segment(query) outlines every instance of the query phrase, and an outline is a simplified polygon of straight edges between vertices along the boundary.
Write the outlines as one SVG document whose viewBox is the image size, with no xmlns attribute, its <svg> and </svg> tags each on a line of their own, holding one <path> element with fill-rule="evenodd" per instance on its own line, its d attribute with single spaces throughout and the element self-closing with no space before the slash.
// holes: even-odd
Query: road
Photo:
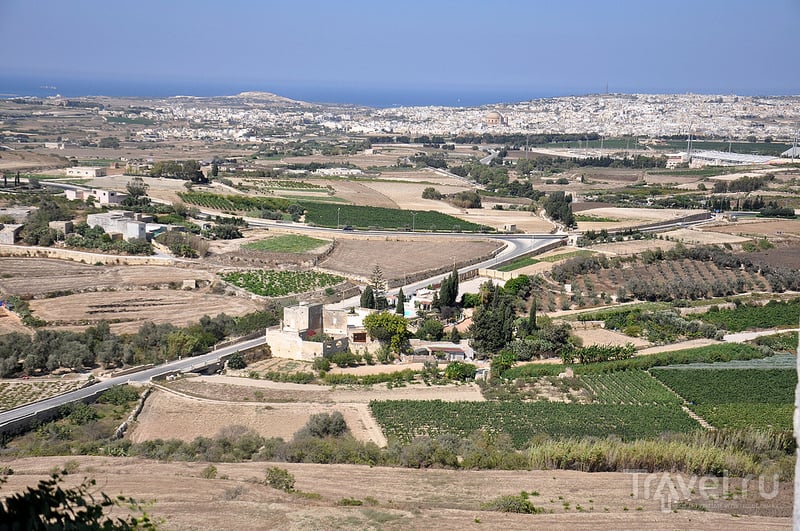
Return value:
<svg viewBox="0 0 800 531">
<path fill-rule="evenodd" d="M 198 356 L 170 362 L 134 373 L 103 380 L 96 384 L 47 399 L 0 412 L 0 432 L 10 422 L 30 416 L 38 412 L 60 407 L 68 403 L 82 400 L 100 391 L 109 389 L 114 386 L 132 382 L 147 383 L 152 378 L 175 372 L 190 370 L 194 367 L 201 367 L 216 362 L 221 358 L 239 350 L 243 350 L 265 344 L 265 337 L 260 337 L 218 349 L 209 353 Z"/>
</svg>

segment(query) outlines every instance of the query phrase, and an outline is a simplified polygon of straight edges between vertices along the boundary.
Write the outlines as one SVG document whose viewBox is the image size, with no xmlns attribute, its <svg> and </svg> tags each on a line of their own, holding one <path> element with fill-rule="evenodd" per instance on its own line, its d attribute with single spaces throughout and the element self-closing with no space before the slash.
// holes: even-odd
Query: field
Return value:
<svg viewBox="0 0 800 531">
<path fill-rule="evenodd" d="M 204 315 L 215 316 L 220 313 L 237 316 L 263 309 L 263 304 L 248 298 L 213 294 L 208 289 L 186 290 L 143 290 L 125 291 L 94 292 L 30 301 L 30 306 L 34 315 L 48 322 L 48 328 L 76 330 L 91 326 L 102 320 L 107 320 L 113 333 L 135 333 L 146 320 L 158 324 L 169 323 L 179 327 L 194 324 Z"/>
<path fill-rule="evenodd" d="M 621 404 L 678 405 L 681 400 L 646 372 L 639 370 L 612 373 L 588 375 L 580 376 L 581 380 L 593 393 L 595 403 L 606 404 Z"/>
<path fill-rule="evenodd" d="M 745 330 L 784 327 L 796 327 L 800 321 L 800 298 L 784 302 L 780 301 L 770 301 L 765 305 L 750 305 L 744 304 L 732 309 L 721 309 L 717 311 L 710 311 L 698 316 L 701 320 L 714 324 L 731 332 L 740 332 Z"/>
<path fill-rule="evenodd" d="M 0 381 L 0 411 L 11 409 L 26 404 L 42 400 L 77 389 L 85 384 L 86 380 L 55 380 L 50 379 L 46 380 L 6 380 Z"/>
<path fill-rule="evenodd" d="M 407 400 L 412 398 L 469 401 L 482 401 L 483 397 L 476 385 L 434 386 L 413 385 L 388 389 L 382 385 L 367 387 L 337 387 L 283 383 L 239 377 L 213 376 L 181 379 L 167 386 L 172 392 L 159 390 L 148 399 L 131 436 L 134 441 L 175 438 L 188 441 L 198 436 L 213 437 L 221 430 L 240 424 L 253 429 L 262 436 L 289 438 L 306 423 L 313 413 L 341 411 L 354 436 L 362 440 L 370 440 L 380 445 L 386 445 L 386 439 L 368 411 L 369 401 L 390 399 Z M 269 364 L 272 360 L 254 365 Z"/>
<path fill-rule="evenodd" d="M 721 494 L 716 501 L 700 501 L 709 511 L 686 510 L 662 511 L 661 499 L 631 492 L 635 480 L 640 487 L 647 482 L 658 483 L 662 474 L 588 473 L 569 471 L 489 471 L 421 470 L 394 468 L 377 469 L 368 466 L 249 462 L 245 463 L 216 463 L 217 478 L 203 477 L 209 463 L 164 462 L 135 458 L 69 456 L 26 458 L 3 462 L 15 471 L 3 488 L 6 493 L 19 492 L 48 477 L 49 471 L 69 464 L 74 470 L 66 480 L 72 486 L 86 477 L 98 479 L 98 490 L 113 496 L 118 494 L 154 502 L 147 510 L 152 517 L 163 520 L 164 529 L 205 529 L 236 530 L 254 528 L 295 530 L 308 529 L 481 529 L 527 530 L 533 528 L 567 531 L 578 529 L 638 529 L 644 531 L 679 529 L 773 530 L 791 528 L 792 484 L 782 483 L 777 497 L 767 502 L 758 499 L 756 490 L 727 502 Z M 539 493 L 530 500 L 546 514 L 530 515 L 482 511 L 479 505 L 499 495 L 519 494 L 522 490 Z M 261 484 L 268 466 L 283 467 L 296 477 L 296 490 L 310 495 L 284 493 Z M 749 516 L 733 506 L 758 506 L 764 516 Z M 671 473 L 670 478 L 674 484 L 688 485 L 692 477 Z M 362 501 L 363 506 L 340 506 L 343 497 Z M 740 480 L 729 479 L 731 492 L 743 486 Z"/>
<path fill-rule="evenodd" d="M 666 222 L 693 213 L 685 210 L 665 209 L 629 208 L 609 207 L 600 207 L 581 210 L 581 215 L 597 218 L 620 220 L 615 222 L 600 222 L 596 221 L 578 222 L 578 229 L 582 231 L 607 229 L 612 230 L 657 222 Z"/>
<path fill-rule="evenodd" d="M 243 248 L 263 251 L 267 252 L 288 253 L 304 253 L 318 248 L 328 243 L 326 240 L 322 240 L 303 235 L 283 235 L 249 243 L 242 246 Z"/>
<path fill-rule="evenodd" d="M 314 225 L 326 227 L 340 227 L 349 226 L 362 229 L 395 229 L 425 231 L 444 231 L 448 232 L 475 231 L 481 230 L 483 226 L 432 210 L 415 212 L 380 207 L 345 205 L 306 202 L 302 205 L 307 209 L 306 222 Z"/>
<path fill-rule="evenodd" d="M 495 433 L 509 433 L 515 447 L 521 448 L 527 444 L 538 434 L 546 434 L 553 437 L 605 436 L 614 435 L 626 440 L 641 438 L 655 437 L 665 432 L 688 432 L 699 428 L 698 424 L 687 416 L 680 408 L 648 405 L 573 404 L 557 402 L 501 402 L 449 403 L 438 401 L 392 401 L 372 401 L 369 407 L 388 438 L 409 441 L 418 435 L 435 435 L 449 433 L 465 437 L 480 429 Z"/>
<path fill-rule="evenodd" d="M 420 239 L 381 239 L 338 239 L 334 251 L 318 265 L 325 269 L 369 278 L 376 264 L 380 265 L 386 279 L 400 279 L 407 275 L 440 268 L 452 268 L 453 261 L 460 264 L 483 257 L 488 257 L 502 245 L 494 241 L 450 238 L 446 242 Z"/>
<path fill-rule="evenodd" d="M 85 264 L 73 261 L 37 258 L 22 258 L 0 257 L 0 292 L 23 296 L 29 295 L 35 297 L 50 294 L 78 293 L 82 291 L 100 291 L 107 290 L 168 288 L 171 283 L 181 284 L 183 280 L 192 279 L 201 282 L 209 282 L 214 280 L 214 275 L 206 271 L 166 266 L 109 266 Z"/>
<path fill-rule="evenodd" d="M 240 271 L 220 274 L 223 280 L 257 295 L 269 297 L 280 297 L 288 295 L 304 293 L 341 284 L 345 279 L 340 276 L 312 271 L 273 271 L 260 269 L 249 271 Z"/>
<path fill-rule="evenodd" d="M 732 223 L 713 227 L 714 231 L 739 235 L 747 237 L 766 237 L 773 239 L 780 236 L 782 238 L 793 237 L 795 238 L 800 237 L 800 219 L 791 220 L 757 219 L 751 219 L 753 218 Z"/>
<path fill-rule="evenodd" d="M 651 369 L 652 374 L 689 402 L 692 409 L 713 425 L 720 428 L 737 428 L 752 427 L 768 429 L 791 430 L 792 426 L 794 391 L 797 384 L 797 373 L 795 369 L 742 369 L 732 368 L 710 369 L 663 369 Z"/>
<path fill-rule="evenodd" d="M 635 288 L 634 295 L 642 299 L 649 299 L 648 292 L 670 294 L 675 298 L 692 298 L 730 295 L 751 290 L 762 290 L 769 285 L 761 275 L 744 271 L 736 271 L 720 268 L 711 262 L 692 260 L 665 260 L 645 265 L 637 265 L 623 269 L 603 269 L 598 272 L 584 275 L 573 282 L 573 291 L 582 291 L 586 296 L 589 292 L 614 294 L 620 287 Z"/>
</svg>

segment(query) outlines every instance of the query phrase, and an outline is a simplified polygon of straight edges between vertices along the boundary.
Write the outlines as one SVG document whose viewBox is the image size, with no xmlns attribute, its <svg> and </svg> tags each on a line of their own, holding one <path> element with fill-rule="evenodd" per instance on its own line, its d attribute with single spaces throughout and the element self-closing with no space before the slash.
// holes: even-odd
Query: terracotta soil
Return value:
<svg viewBox="0 0 800 531">
<path fill-rule="evenodd" d="M 97 479 L 96 493 L 119 494 L 153 502 L 146 510 L 154 519 L 163 519 L 162 528 L 170 530 L 209 529 L 227 530 L 254 529 L 493 529 L 518 530 L 635 529 L 639 530 L 692 529 L 760 530 L 791 529 L 791 483 L 783 484 L 773 500 L 758 500 L 756 489 L 750 488 L 746 500 L 737 495 L 732 501 L 693 498 L 689 501 L 709 511 L 662 508 L 660 497 L 644 496 L 644 484 L 651 484 L 653 491 L 664 478 L 674 485 L 685 485 L 694 479 L 676 474 L 585 473 L 572 471 L 487 471 L 423 470 L 346 465 L 324 465 L 256 462 L 240 463 L 214 463 L 218 473 L 214 480 L 202 477 L 209 463 L 165 462 L 135 458 L 61 456 L 3 460 L 14 472 L 3 487 L 4 493 L 18 492 L 49 476 L 49 472 L 68 463 L 78 468 L 66 478 L 66 485 L 76 485 L 85 477 Z M 545 514 L 528 515 L 482 511 L 480 505 L 500 495 L 519 494 L 522 490 L 539 493 L 528 498 L 537 507 L 545 508 Z M 269 466 L 285 467 L 296 479 L 295 488 L 305 494 L 280 492 L 261 483 Z M 342 506 L 337 503 L 344 498 L 360 499 L 362 506 Z M 743 511 L 755 506 L 764 516 L 749 516 Z M 740 480 L 731 479 L 729 492 L 741 486 Z"/>
</svg>

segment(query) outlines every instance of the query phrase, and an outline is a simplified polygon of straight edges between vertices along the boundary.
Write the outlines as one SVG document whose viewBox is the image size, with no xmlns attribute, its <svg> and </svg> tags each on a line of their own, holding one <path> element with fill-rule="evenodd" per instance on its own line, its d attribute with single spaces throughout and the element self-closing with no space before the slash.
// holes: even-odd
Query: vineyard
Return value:
<svg viewBox="0 0 800 531">
<path fill-rule="evenodd" d="M 268 297 L 277 297 L 308 292 L 336 285 L 344 282 L 345 278 L 335 275 L 310 271 L 301 272 L 290 271 L 253 270 L 252 271 L 234 272 L 221 274 L 221 278 L 225 281 L 242 288 L 252 293 Z"/>
<path fill-rule="evenodd" d="M 467 437 L 477 430 L 485 430 L 492 433 L 508 433 L 515 447 L 524 448 L 535 436 L 544 434 L 559 438 L 591 436 L 596 437 L 617 436 L 625 440 L 657 437 L 665 432 L 688 432 L 698 429 L 699 425 L 676 406 L 638 405 L 576 404 L 543 401 L 531 402 L 512 401 L 508 402 L 455 402 L 390 400 L 369 402 L 371 410 L 387 437 L 407 443 L 417 436 L 451 434 L 461 437 Z"/>
<path fill-rule="evenodd" d="M 720 428 L 755 428 L 789 430 L 792 426 L 794 391 L 797 384 L 797 374 L 795 369 L 748 369 L 732 368 L 710 369 L 683 369 L 679 370 L 663 368 L 650 371 L 653 375 L 691 403 L 690 407 L 714 426 Z"/>
<path fill-rule="evenodd" d="M 416 212 L 378 207 L 330 204 L 314 202 L 303 202 L 302 206 L 306 209 L 306 221 L 315 225 L 327 227 L 350 226 L 359 228 L 392 229 L 414 229 L 418 231 L 467 231 L 494 230 L 489 228 L 434 211 L 420 211 Z"/>
<path fill-rule="evenodd" d="M 657 405 L 679 405 L 681 400 L 645 371 L 636 370 L 622 372 L 587 375 L 580 376 L 581 380 L 592 393 L 594 403 L 605 404 L 625 404 L 640 405 L 644 404 Z"/>
<path fill-rule="evenodd" d="M 0 383 L 0 412 L 26 404 L 42 400 L 80 388 L 86 382 L 71 380 L 69 381 L 32 381 L 4 382 Z"/>
<path fill-rule="evenodd" d="M 225 196 L 206 192 L 199 192 L 192 191 L 188 192 L 179 192 L 178 195 L 185 203 L 198 206 L 225 212 L 242 212 L 254 210 L 271 210 L 286 211 L 291 203 L 289 200 L 279 198 L 243 196 L 229 195 Z"/>
<path fill-rule="evenodd" d="M 772 328 L 782 326 L 796 326 L 800 320 L 800 298 L 784 302 L 778 301 L 770 301 L 765 305 L 740 305 L 733 309 L 711 310 L 698 317 L 704 321 L 733 332 L 737 332 L 757 328 Z"/>
</svg>

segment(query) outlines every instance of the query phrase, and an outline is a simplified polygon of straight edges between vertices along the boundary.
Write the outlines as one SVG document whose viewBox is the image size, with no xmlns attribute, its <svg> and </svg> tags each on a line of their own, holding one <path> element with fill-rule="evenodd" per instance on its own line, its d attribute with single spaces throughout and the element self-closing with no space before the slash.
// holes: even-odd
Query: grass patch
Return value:
<svg viewBox="0 0 800 531">
<path fill-rule="evenodd" d="M 620 220 L 613 218 L 594 216 L 590 215 L 576 214 L 575 213 L 574 218 L 576 222 L 619 222 Z"/>
<path fill-rule="evenodd" d="M 243 245 L 244 248 L 268 252 L 291 253 L 304 253 L 322 246 L 328 242 L 323 240 L 303 235 L 282 235 L 250 243 Z"/>
<path fill-rule="evenodd" d="M 512 262 L 501 266 L 495 269 L 502 272 L 508 272 L 535 264 L 540 262 L 540 260 L 530 257 L 523 257 Z"/>
</svg>

